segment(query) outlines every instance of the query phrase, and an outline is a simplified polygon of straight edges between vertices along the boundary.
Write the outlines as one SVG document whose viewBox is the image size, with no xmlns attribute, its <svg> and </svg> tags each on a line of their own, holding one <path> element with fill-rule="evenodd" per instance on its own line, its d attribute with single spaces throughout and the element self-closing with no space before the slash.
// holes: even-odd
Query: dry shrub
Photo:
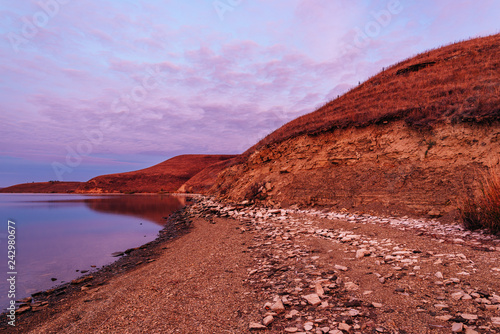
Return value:
<svg viewBox="0 0 500 334">
<path fill-rule="evenodd" d="M 488 230 L 493 234 L 500 234 L 500 174 L 498 170 L 492 171 L 484 178 L 480 195 L 473 198 L 467 198 L 462 204 L 460 209 L 462 221 L 465 228 L 473 230 L 483 228 Z"/>
</svg>

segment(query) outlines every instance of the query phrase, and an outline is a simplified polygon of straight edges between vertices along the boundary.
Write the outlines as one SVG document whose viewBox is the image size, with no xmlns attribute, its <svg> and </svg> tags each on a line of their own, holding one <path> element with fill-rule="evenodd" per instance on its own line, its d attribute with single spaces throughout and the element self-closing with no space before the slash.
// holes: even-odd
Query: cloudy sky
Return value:
<svg viewBox="0 0 500 334">
<path fill-rule="evenodd" d="M 190 0 L 0 0 L 0 187 L 22 182 L 57 180 L 85 180 L 100 174 L 133 170 L 146 167 L 182 153 L 240 153 L 287 121 L 309 112 L 380 71 L 384 67 L 429 49 L 456 41 L 499 32 L 498 17 L 500 2 L 493 0 L 471 1 L 455 0 Z"/>
</svg>

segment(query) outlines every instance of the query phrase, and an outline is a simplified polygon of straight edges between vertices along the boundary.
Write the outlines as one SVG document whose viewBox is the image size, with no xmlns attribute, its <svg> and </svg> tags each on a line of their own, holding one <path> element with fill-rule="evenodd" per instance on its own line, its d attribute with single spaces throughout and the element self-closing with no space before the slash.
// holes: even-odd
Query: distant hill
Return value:
<svg viewBox="0 0 500 334">
<path fill-rule="evenodd" d="M 39 182 L 20 184 L 0 189 L 0 193 L 71 193 L 75 191 L 82 182 L 67 182 L 51 181 L 49 182 Z"/>
<path fill-rule="evenodd" d="M 434 216 L 452 214 L 464 195 L 478 193 L 484 172 L 500 166 L 500 34 L 458 43 L 429 51 L 390 67 L 316 111 L 298 118 L 282 126 L 245 152 L 238 163 L 221 172 L 210 193 L 232 201 L 250 200 L 273 206 L 315 206 L 354 210 L 381 212 L 389 214 L 405 213 Z"/>
<path fill-rule="evenodd" d="M 178 192 L 183 193 L 206 193 L 214 184 L 217 178 L 219 173 L 225 169 L 233 165 L 237 162 L 238 156 L 234 157 L 234 158 L 218 162 L 207 167 L 202 170 L 196 174 L 192 177 L 178 189 Z"/>
<path fill-rule="evenodd" d="M 76 191 L 78 193 L 134 193 L 138 192 L 143 193 L 174 192 L 192 177 L 207 167 L 236 157 L 232 155 L 180 155 L 148 168 L 140 170 L 123 173 L 104 175 L 96 177 L 84 183 L 80 184 Z"/>
</svg>

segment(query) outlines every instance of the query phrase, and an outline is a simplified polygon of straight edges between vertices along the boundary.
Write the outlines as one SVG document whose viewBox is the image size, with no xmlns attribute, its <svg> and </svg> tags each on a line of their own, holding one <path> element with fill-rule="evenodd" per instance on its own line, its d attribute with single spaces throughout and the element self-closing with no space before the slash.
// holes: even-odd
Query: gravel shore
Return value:
<svg viewBox="0 0 500 334">
<path fill-rule="evenodd" d="M 245 205 L 226 205 L 201 197 L 178 218 L 178 225 L 189 225 L 190 232 L 173 240 L 158 241 L 156 255 L 147 260 L 99 281 L 99 276 L 72 285 L 73 290 L 60 295 L 59 299 L 46 298 L 47 305 L 35 305 L 44 299 L 31 301 L 29 310 L 18 316 L 16 329 L 2 324 L 3 333 L 245 333 L 252 331 L 267 333 L 461 333 L 500 333 L 500 241 L 483 233 L 472 233 L 455 224 L 445 225 L 433 220 L 374 216 L 325 211 L 268 209 Z M 135 249 L 121 259 L 132 258 Z"/>
</svg>

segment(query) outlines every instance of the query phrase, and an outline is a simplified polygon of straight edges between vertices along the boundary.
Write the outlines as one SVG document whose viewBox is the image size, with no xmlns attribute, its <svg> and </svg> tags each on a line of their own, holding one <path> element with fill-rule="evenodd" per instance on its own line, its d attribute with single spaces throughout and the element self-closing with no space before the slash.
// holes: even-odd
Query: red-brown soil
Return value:
<svg viewBox="0 0 500 334">
<path fill-rule="evenodd" d="M 208 166 L 236 157 L 231 155 L 180 155 L 151 167 L 137 171 L 99 176 L 88 181 L 80 185 L 76 192 L 81 193 L 134 193 L 138 192 L 145 193 L 170 192 L 174 192 L 193 176 Z"/>
<path fill-rule="evenodd" d="M 238 157 L 230 159 L 216 163 L 205 168 L 191 178 L 177 190 L 182 193 L 198 193 L 203 194 L 207 193 L 209 189 L 213 186 L 220 172 L 236 163 Z"/>
</svg>

